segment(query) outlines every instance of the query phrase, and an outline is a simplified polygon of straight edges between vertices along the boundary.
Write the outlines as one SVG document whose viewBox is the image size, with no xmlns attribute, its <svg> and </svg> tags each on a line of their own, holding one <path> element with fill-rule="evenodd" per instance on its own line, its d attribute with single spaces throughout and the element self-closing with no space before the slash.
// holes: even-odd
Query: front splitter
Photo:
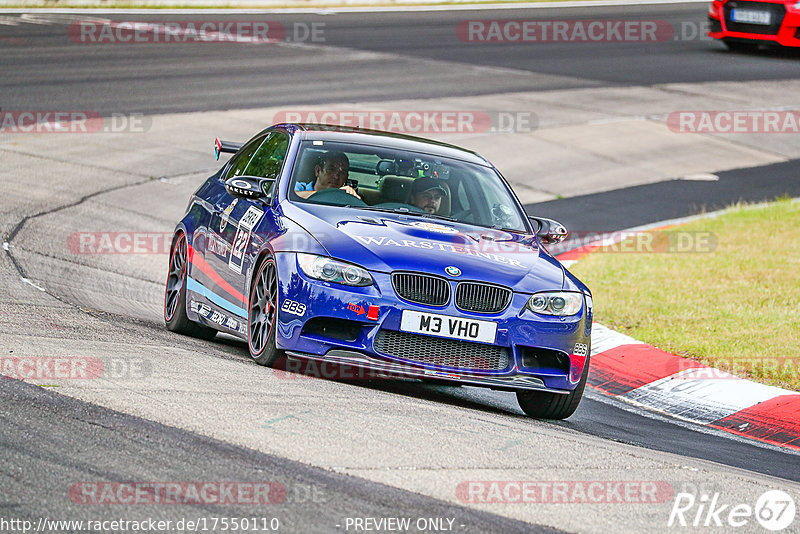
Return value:
<svg viewBox="0 0 800 534">
<path fill-rule="evenodd" d="M 378 360 L 356 351 L 332 350 L 323 356 L 314 354 L 292 351 L 286 351 L 287 357 L 293 359 L 302 359 L 353 367 L 366 370 L 370 372 L 367 378 L 377 378 L 392 379 L 409 378 L 452 382 L 456 384 L 480 386 L 500 390 L 512 391 L 519 390 L 533 390 L 567 395 L 568 391 L 548 389 L 540 378 L 525 376 L 508 376 L 504 377 L 484 376 L 445 371 L 435 371 Z"/>
</svg>

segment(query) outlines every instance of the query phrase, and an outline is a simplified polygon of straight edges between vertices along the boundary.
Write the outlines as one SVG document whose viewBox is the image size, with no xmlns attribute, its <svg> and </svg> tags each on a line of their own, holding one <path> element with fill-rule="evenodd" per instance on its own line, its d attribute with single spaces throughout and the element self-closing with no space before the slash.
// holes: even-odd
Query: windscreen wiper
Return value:
<svg viewBox="0 0 800 534">
<path fill-rule="evenodd" d="M 413 215 L 428 218 L 433 218 L 445 220 L 453 222 L 461 222 L 457 219 L 452 217 L 430 213 L 423 211 L 413 211 L 407 208 L 399 208 L 395 209 L 379 208 L 371 206 L 348 206 L 345 207 L 352 207 L 359 209 L 406 215 Z"/>
<path fill-rule="evenodd" d="M 432 218 L 445 220 L 453 222 L 462 222 L 457 219 L 452 217 L 437 214 L 433 214 L 426 212 L 422 213 L 418 213 L 414 212 L 415 215 L 417 215 L 428 218 Z"/>
<path fill-rule="evenodd" d="M 346 205 L 345 208 L 350 208 L 381 212 L 385 213 L 389 213 L 405 215 L 410 214 L 421 215 L 421 213 L 419 212 L 412 211 L 406 208 L 389 209 L 387 208 L 379 208 L 371 206 L 358 206 Z"/>
</svg>

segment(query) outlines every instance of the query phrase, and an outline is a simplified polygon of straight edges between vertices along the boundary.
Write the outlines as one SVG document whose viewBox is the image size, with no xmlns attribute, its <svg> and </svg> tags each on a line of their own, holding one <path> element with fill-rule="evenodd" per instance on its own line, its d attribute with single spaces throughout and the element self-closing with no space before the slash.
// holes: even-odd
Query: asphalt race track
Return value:
<svg viewBox="0 0 800 534">
<path fill-rule="evenodd" d="M 279 518 L 281 532 L 361 532 L 353 518 L 439 518 L 454 532 L 664 532 L 676 492 L 718 493 L 725 504 L 754 503 L 767 489 L 780 489 L 800 498 L 800 455 L 645 411 L 588 390 L 576 415 L 559 423 L 524 418 L 512 393 L 411 382 L 315 380 L 260 367 L 251 362 L 245 345 L 222 335 L 209 343 L 167 333 L 160 315 L 166 254 L 73 254 L 69 237 L 79 231 L 170 232 L 197 185 L 218 167 L 209 149 L 217 133 L 241 138 L 265 125 L 259 108 L 451 98 L 499 98 L 515 93 L 645 90 L 658 84 L 772 84 L 792 92 L 800 78 L 800 57 L 791 53 L 730 54 L 720 44 L 699 38 L 675 38 L 656 43 L 463 43 L 454 30 L 460 21 L 478 19 L 632 19 L 665 21 L 689 35 L 705 23 L 705 3 L 572 9 L 374 13 L 268 14 L 287 27 L 324 23 L 326 40 L 265 46 L 230 44 L 85 45 L 68 40 L 66 27 L 80 15 L 23 20 L 18 13 L 0 14 L 0 107 L 4 110 L 93 110 L 101 114 L 145 113 L 147 131 L 86 135 L 0 135 L 0 224 L 5 250 L 0 258 L 0 349 L 3 357 L 80 357 L 98 360 L 114 375 L 95 380 L 0 381 L 0 519 L 180 520 L 216 517 Z M 529 212 L 556 218 L 573 228 L 613 231 L 720 208 L 732 202 L 800 196 L 800 163 L 775 149 L 770 163 L 717 171 L 717 181 L 660 180 L 623 182 L 525 206 Z M 653 481 L 670 485 L 672 492 L 653 503 L 498 503 L 469 501 L 460 489 L 467 481 Z M 152 483 L 268 482 L 279 497 L 267 504 L 89 504 L 80 492 L 101 481 Z M 251 20 L 255 15 L 160 14 L 92 15 L 117 20 Z M 763 531 L 754 518 L 737 532 Z M 71 527 L 50 532 L 111 531 Z M 415 531 L 437 531 L 436 523 L 426 523 Z M 758 143 L 737 143 L 744 154 Z M 680 97 L 686 87 L 666 89 Z"/>
<path fill-rule="evenodd" d="M 598 232 L 613 232 L 646 225 L 654 222 L 681 218 L 704 212 L 719 210 L 738 202 L 766 202 L 785 195 L 800 197 L 800 161 L 790 161 L 763 167 L 731 170 L 718 173 L 719 180 L 715 182 L 673 180 L 527 205 L 528 211 L 542 216 L 556 218 L 570 228 L 590 228 Z M 754 185 L 754 176 L 758 176 L 758 182 Z M 620 206 L 627 206 L 621 211 Z"/>
<path fill-rule="evenodd" d="M 0 384 L 0 396 L 3 400 L 5 433 L 31 436 L 27 441 L 3 441 L 2 462 L 26 473 L 24 481 L 15 481 L 5 486 L 4 492 L 9 500 L 0 504 L 4 511 L 34 521 L 45 510 L 51 509 L 51 516 L 64 512 L 50 506 L 62 496 L 52 480 L 81 480 L 89 470 L 98 479 L 109 480 L 145 473 L 159 480 L 264 480 L 276 481 L 284 487 L 275 491 L 275 506 L 269 512 L 275 516 L 292 518 L 284 528 L 305 532 L 322 531 L 331 528 L 331 519 L 345 510 L 357 510 L 365 516 L 412 516 L 423 510 L 438 517 L 455 517 L 464 532 L 553 532 L 547 528 L 537 528 L 528 524 L 426 498 L 416 494 L 361 480 L 252 451 L 127 415 L 106 410 L 14 380 L 2 380 Z M 199 517 L 222 516 L 231 513 L 223 506 L 203 503 L 172 513 L 167 509 L 159 519 L 174 520 L 187 515 Z M 233 509 L 237 515 L 247 517 L 253 511 L 246 506 Z M 126 452 L 124 471 L 119 464 L 120 450 Z M 133 506 L 121 508 L 120 514 L 131 514 Z M 83 451 L 75 455 L 65 455 L 64 451 Z M 36 514 L 17 514 L 35 510 Z"/>
<path fill-rule="evenodd" d="M 173 43 L 104 46 L 88 43 L 71 45 L 63 25 L 23 24 L 3 27 L 4 46 L 3 75 L 0 84 L 5 109 L 39 109 L 44 101 L 54 109 L 93 109 L 104 113 L 192 111 L 335 102 L 358 102 L 404 98 L 428 98 L 444 95 L 476 95 L 517 91 L 688 82 L 765 80 L 796 78 L 799 69 L 794 54 L 728 55 L 722 45 L 699 37 L 706 19 L 705 7 L 698 4 L 678 4 L 666 6 L 604 7 L 591 10 L 592 18 L 666 21 L 676 29 L 673 40 L 655 43 L 542 43 L 530 44 L 461 42 L 454 29 L 460 21 L 486 18 L 552 20 L 581 19 L 579 9 L 503 10 L 493 16 L 471 11 L 403 13 L 316 15 L 267 15 L 267 19 L 285 25 L 323 23 L 325 32 L 322 44 L 305 41 L 275 47 L 245 46 L 230 43 L 177 45 Z M 104 15 L 100 18 L 125 21 L 157 21 L 182 20 L 178 15 Z M 250 15 L 192 15 L 188 20 L 253 20 Z M 360 51 L 356 61 L 344 51 Z"/>
</svg>

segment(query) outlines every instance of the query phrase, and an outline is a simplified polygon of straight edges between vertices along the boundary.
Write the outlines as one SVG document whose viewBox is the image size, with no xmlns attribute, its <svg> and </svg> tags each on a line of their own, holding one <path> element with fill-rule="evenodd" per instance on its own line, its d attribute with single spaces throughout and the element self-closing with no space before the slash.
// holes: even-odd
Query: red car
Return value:
<svg viewBox="0 0 800 534">
<path fill-rule="evenodd" d="M 713 0 L 709 10 L 709 36 L 723 41 L 729 49 L 739 51 L 755 50 L 760 44 L 777 45 L 791 47 L 800 47 L 800 0 Z"/>
</svg>

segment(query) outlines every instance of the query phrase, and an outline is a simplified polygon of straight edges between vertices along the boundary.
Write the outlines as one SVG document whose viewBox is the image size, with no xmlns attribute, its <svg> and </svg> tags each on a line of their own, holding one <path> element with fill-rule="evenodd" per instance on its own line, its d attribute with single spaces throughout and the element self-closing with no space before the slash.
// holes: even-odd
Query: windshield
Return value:
<svg viewBox="0 0 800 534">
<path fill-rule="evenodd" d="M 441 218 L 474 225 L 526 232 L 526 224 L 511 194 L 493 169 L 444 157 L 389 148 L 317 140 L 302 142 L 289 185 L 289 199 L 296 202 L 334 205 L 343 207 L 395 212 L 433 218 Z"/>
</svg>

